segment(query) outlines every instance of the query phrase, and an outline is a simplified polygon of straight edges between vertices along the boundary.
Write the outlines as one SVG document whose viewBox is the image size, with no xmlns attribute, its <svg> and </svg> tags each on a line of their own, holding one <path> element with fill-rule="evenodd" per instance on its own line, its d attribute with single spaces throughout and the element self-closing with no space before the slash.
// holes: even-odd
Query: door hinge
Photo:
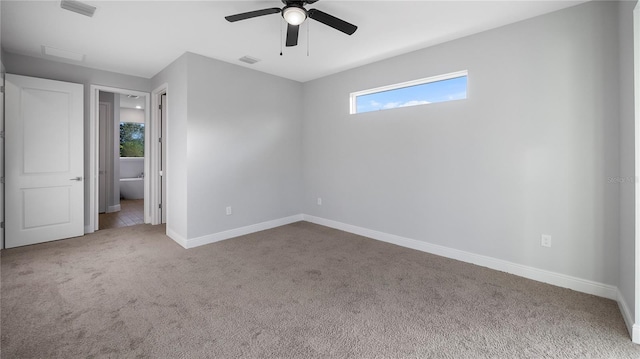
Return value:
<svg viewBox="0 0 640 359">
<path fill-rule="evenodd" d="M 159 110 L 162 110 L 162 107 L 164 106 L 160 105 L 158 107 Z"/>
<path fill-rule="evenodd" d="M 5 177 L 0 177 L 0 183 L 3 183 L 4 185 L 5 181 Z"/>
<path fill-rule="evenodd" d="M 5 86 L 0 86 L 0 93 L 4 93 L 5 91 Z"/>
<path fill-rule="evenodd" d="M 162 205 L 161 202 L 158 206 L 159 209 L 162 209 Z"/>
<path fill-rule="evenodd" d="M 4 229 L 5 227 L 5 222 L 3 221 L 4 222 L 0 222 L 0 228 Z"/>
<path fill-rule="evenodd" d="M 161 143 L 162 143 L 162 137 L 160 137 L 159 139 L 158 137 L 158 142 Z"/>
<path fill-rule="evenodd" d="M 5 138 L 5 131 L 0 131 L 0 138 Z"/>
</svg>

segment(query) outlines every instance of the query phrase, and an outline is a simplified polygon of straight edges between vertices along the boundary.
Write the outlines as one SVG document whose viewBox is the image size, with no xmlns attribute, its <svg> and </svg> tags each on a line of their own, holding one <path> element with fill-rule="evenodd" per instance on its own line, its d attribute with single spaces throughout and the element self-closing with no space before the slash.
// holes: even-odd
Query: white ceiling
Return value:
<svg viewBox="0 0 640 359">
<path fill-rule="evenodd" d="M 120 97 L 120 107 L 123 108 L 138 109 L 142 109 L 146 108 L 144 106 L 145 98 L 140 96 L 136 97 L 130 97 L 130 95 L 121 94 Z"/>
<path fill-rule="evenodd" d="M 321 10 L 359 26 L 354 36 L 348 36 L 313 20 L 307 20 L 301 29 L 299 46 L 285 49 L 280 57 L 280 30 L 284 28 L 283 18 L 277 14 L 231 23 L 225 20 L 223 16 L 265 8 L 284 6 L 279 0 L 243 1 L 85 1 L 97 8 L 93 19 L 61 9 L 59 1 L 22 1 L 1 0 L 1 39 L 4 50 L 8 52 L 79 64 L 83 66 L 148 78 L 152 77 L 181 55 L 188 51 L 301 82 L 307 81 L 383 59 L 575 5 L 586 1 L 426 1 L 348 1 L 322 0 L 306 7 Z M 42 54 L 42 45 L 85 55 L 83 62 L 52 58 Z M 255 65 L 247 65 L 237 60 L 245 54 L 262 60 Z M 307 42 L 307 24 L 309 28 L 309 42 Z"/>
</svg>

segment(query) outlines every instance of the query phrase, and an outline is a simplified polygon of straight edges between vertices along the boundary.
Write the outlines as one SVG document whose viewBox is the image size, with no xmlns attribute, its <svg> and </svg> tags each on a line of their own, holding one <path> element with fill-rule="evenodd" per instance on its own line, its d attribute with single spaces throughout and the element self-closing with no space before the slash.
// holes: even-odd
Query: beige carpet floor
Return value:
<svg viewBox="0 0 640 359">
<path fill-rule="evenodd" d="M 163 234 L 164 227 L 143 225 L 101 231 L 84 237 L 1 251 L 1 358 L 640 358 L 640 346 L 631 343 L 616 302 L 345 233 L 305 222 L 301 222 L 189 250 L 184 250 Z"/>
</svg>

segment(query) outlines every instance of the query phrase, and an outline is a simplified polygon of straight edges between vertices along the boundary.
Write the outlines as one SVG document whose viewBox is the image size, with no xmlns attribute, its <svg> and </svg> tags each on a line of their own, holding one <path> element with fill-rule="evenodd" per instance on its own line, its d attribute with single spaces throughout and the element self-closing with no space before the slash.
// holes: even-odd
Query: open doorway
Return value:
<svg viewBox="0 0 640 359">
<path fill-rule="evenodd" d="M 122 94 L 104 91 L 99 91 L 99 116 L 98 120 L 99 136 L 99 164 L 98 197 L 99 229 L 117 228 L 144 223 L 145 133 L 145 99 L 139 95 L 129 94 Z"/>
<path fill-rule="evenodd" d="M 90 172 L 94 175 L 89 187 L 90 209 L 90 224 L 87 233 L 97 230 L 152 222 L 149 200 L 150 186 L 148 178 L 150 159 L 149 143 L 150 123 L 150 93 L 93 85 L 91 85 L 91 113 L 90 130 L 92 135 L 90 145 Z"/>
</svg>

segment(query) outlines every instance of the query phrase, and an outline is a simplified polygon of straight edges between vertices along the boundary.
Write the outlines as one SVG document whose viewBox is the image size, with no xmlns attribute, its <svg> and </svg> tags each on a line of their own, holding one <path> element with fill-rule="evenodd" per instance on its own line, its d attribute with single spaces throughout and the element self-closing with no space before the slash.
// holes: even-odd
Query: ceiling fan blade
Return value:
<svg viewBox="0 0 640 359">
<path fill-rule="evenodd" d="M 313 19 L 333 28 L 342 32 L 346 34 L 351 35 L 357 30 L 357 26 L 335 17 L 322 11 L 315 9 L 310 9 L 306 12 L 308 13 L 308 17 Z"/>
<path fill-rule="evenodd" d="M 239 21 L 261 16 L 279 13 L 281 12 L 281 8 L 270 8 L 264 9 L 234 15 L 226 16 L 225 19 L 230 22 L 234 22 Z"/>
<path fill-rule="evenodd" d="M 287 31 L 286 46 L 289 47 L 295 46 L 298 44 L 299 26 L 300 25 L 294 25 L 288 24 Z"/>
</svg>

